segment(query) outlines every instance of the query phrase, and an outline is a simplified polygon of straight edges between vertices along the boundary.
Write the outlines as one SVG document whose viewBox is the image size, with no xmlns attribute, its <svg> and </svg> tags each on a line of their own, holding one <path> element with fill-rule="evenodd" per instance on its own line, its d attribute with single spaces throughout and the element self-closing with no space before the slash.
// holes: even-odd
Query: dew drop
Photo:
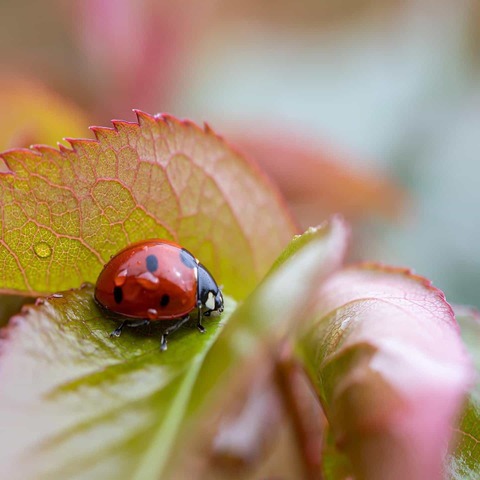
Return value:
<svg viewBox="0 0 480 480">
<path fill-rule="evenodd" d="M 351 317 L 347 317 L 341 322 L 340 327 L 343 331 L 344 330 L 346 329 L 351 321 Z"/>
<path fill-rule="evenodd" d="M 52 253 L 52 249 L 50 245 L 48 243 L 44 242 L 40 242 L 34 245 L 34 250 L 36 255 L 41 258 L 48 258 Z"/>
<path fill-rule="evenodd" d="M 50 298 L 63 298 L 63 294 L 59 293 L 55 293 L 51 295 L 50 294 Z"/>
</svg>

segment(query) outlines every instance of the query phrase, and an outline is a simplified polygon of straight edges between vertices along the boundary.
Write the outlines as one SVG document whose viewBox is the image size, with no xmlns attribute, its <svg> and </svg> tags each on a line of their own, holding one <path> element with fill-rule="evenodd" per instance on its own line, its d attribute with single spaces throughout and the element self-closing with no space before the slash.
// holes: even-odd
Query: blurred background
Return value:
<svg viewBox="0 0 480 480">
<path fill-rule="evenodd" d="M 480 2 L 473 0 L 302 0 L 228 0 L 90 0 L 51 1 L 0 0 L 0 150 L 38 143 L 55 144 L 64 137 L 89 137 L 88 125 L 109 125 L 112 118 L 135 120 L 132 107 L 152 113 L 165 112 L 207 123 L 264 168 L 285 195 L 302 228 L 320 223 L 330 212 L 342 212 L 353 224 L 352 260 L 370 259 L 413 268 L 445 291 L 450 302 L 480 305 L 480 223 L 477 212 L 480 206 Z"/>
</svg>

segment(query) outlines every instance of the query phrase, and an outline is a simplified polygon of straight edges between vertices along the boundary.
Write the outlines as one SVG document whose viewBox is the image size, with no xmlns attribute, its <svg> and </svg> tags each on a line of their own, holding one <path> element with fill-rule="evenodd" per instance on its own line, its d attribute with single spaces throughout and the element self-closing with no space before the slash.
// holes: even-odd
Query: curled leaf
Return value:
<svg viewBox="0 0 480 480">
<path fill-rule="evenodd" d="M 215 379 L 214 372 L 226 372 L 244 358 L 251 358 L 255 351 L 261 352 L 266 344 L 276 346 L 285 335 L 294 335 L 304 312 L 309 310 L 317 285 L 342 265 L 347 245 L 348 229 L 340 217 L 334 217 L 317 228 L 312 228 L 303 234 L 294 238 L 277 261 L 276 265 L 252 294 L 235 312 L 228 327 L 216 343 L 211 356 L 224 359 L 221 365 L 211 365 L 209 378 Z"/>
<path fill-rule="evenodd" d="M 314 294 L 318 284 L 334 271 L 339 268 L 343 261 L 347 244 L 348 230 L 343 220 L 334 216 L 330 221 L 295 238 L 280 257 L 275 266 L 256 289 L 234 313 L 207 356 L 202 368 L 204 382 L 198 384 L 193 396 L 197 401 L 191 406 L 201 414 L 207 415 L 212 424 L 228 421 L 222 415 L 231 405 L 231 391 L 238 387 L 239 378 L 253 378 L 252 371 L 258 372 L 259 366 L 271 366 L 281 338 L 295 338 L 295 332 L 315 298 Z M 206 441 L 205 432 L 200 423 L 183 432 L 185 441 L 199 442 L 203 448 Z M 187 463 L 180 450 L 171 462 L 172 468 L 180 462 Z M 248 431 L 248 425 L 244 425 L 246 435 Z"/>
<path fill-rule="evenodd" d="M 182 433 L 181 444 L 186 445 L 193 455 L 187 459 L 180 448 L 170 462 L 169 474 L 165 478 L 179 479 L 177 467 L 180 463 L 183 471 L 197 471 L 213 454 L 213 463 L 220 450 L 234 458 L 236 462 L 244 463 L 255 462 L 248 444 L 242 453 L 230 438 L 228 446 L 220 427 L 231 424 L 231 417 L 224 412 L 230 412 L 233 403 L 244 395 L 255 408 L 259 407 L 265 427 L 269 421 L 275 421 L 275 404 L 271 400 L 268 414 L 261 411 L 265 406 L 264 401 L 245 392 L 245 387 L 251 387 L 263 370 L 272 371 L 275 349 L 279 346 L 278 341 L 286 335 L 293 338 L 299 321 L 314 300 L 318 283 L 342 265 L 347 243 L 348 230 L 342 218 L 334 217 L 319 227 L 310 229 L 302 235 L 296 236 L 280 256 L 273 268 L 258 287 L 235 311 L 205 359 L 201 373 L 204 382 L 198 384 L 192 396 L 196 401 L 199 421 Z M 258 433 L 256 428 L 261 421 L 251 424 L 242 422 L 240 439 Z M 202 428 L 204 416 L 208 417 L 209 432 Z M 267 435 L 262 435 L 257 441 L 268 443 Z M 212 433 L 212 425 L 220 428 Z M 273 469 L 275 475 L 283 472 Z"/>
<path fill-rule="evenodd" d="M 441 292 L 424 279 L 404 270 L 372 265 L 365 265 L 345 269 L 335 274 L 321 286 L 314 326 L 309 329 L 302 342 L 311 377 L 316 386 L 334 435 L 337 448 L 349 456 L 356 476 L 366 479 L 404 479 L 417 480 L 442 478 L 446 448 L 452 436 L 452 427 L 456 420 L 472 378 L 472 366 L 463 346 L 453 312 Z"/>
</svg>

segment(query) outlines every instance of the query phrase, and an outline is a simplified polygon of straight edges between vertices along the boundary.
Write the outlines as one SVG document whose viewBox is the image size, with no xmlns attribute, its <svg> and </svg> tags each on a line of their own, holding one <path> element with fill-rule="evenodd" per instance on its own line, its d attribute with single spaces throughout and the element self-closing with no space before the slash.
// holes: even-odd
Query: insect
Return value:
<svg viewBox="0 0 480 480">
<path fill-rule="evenodd" d="M 151 322 L 167 320 L 179 320 L 164 331 L 161 340 L 161 350 L 167 350 L 167 337 L 178 329 L 188 321 L 193 310 L 197 309 L 197 327 L 201 334 L 205 332 L 202 322 L 203 317 L 208 316 L 213 312 L 222 312 L 224 307 L 222 292 L 209 272 L 189 251 L 170 241 L 159 239 L 151 239 L 130 245 L 111 258 L 98 277 L 94 296 L 97 303 L 108 312 L 115 314 L 124 320 L 111 334 L 112 337 L 119 337 L 124 327 L 135 327 L 147 325 Z"/>
</svg>

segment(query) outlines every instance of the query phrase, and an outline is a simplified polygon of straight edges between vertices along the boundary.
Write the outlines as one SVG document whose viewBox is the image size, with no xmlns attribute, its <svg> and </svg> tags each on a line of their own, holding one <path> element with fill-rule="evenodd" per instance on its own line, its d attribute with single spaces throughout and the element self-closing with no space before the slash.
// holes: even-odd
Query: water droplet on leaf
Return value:
<svg viewBox="0 0 480 480">
<path fill-rule="evenodd" d="M 348 326 L 351 321 L 351 317 L 346 317 L 342 322 L 340 325 L 340 328 L 343 330 L 345 330 Z"/>
<path fill-rule="evenodd" d="M 52 249 L 48 243 L 44 242 L 40 242 L 34 245 L 34 250 L 36 255 L 41 258 L 48 258 L 52 253 Z"/>
</svg>

